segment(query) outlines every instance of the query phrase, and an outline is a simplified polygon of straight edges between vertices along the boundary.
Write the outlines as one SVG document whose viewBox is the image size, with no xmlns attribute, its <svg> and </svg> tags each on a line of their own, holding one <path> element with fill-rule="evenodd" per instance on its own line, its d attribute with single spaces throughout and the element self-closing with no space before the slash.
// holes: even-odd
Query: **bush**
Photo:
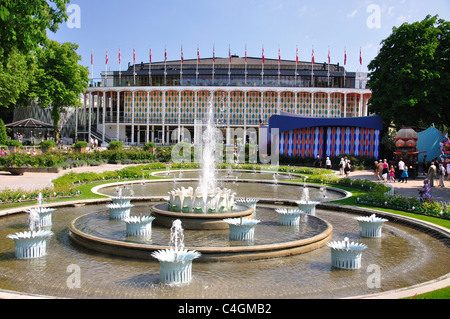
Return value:
<svg viewBox="0 0 450 319">
<path fill-rule="evenodd" d="M 0 144 L 6 145 L 7 140 L 8 138 L 5 125 L 2 119 L 0 119 Z"/>
<path fill-rule="evenodd" d="M 109 150 L 122 150 L 124 145 L 122 141 L 113 141 L 111 142 L 110 142 L 107 148 Z"/>
<path fill-rule="evenodd" d="M 40 144 L 41 148 L 45 147 L 49 148 L 47 147 L 56 147 L 57 145 L 55 141 L 53 140 L 43 140 Z"/>
<path fill-rule="evenodd" d="M 149 142 L 144 145 L 144 150 L 148 150 L 147 151 L 151 149 L 154 149 L 156 146 L 156 144 L 152 142 Z"/>
<path fill-rule="evenodd" d="M 87 147 L 90 145 L 85 141 L 78 141 L 75 145 L 74 147 L 78 149 L 85 148 L 83 147 Z"/>
<path fill-rule="evenodd" d="M 22 143 L 20 141 L 16 140 L 7 140 L 6 143 L 6 145 L 10 146 L 14 146 L 18 147 L 22 146 Z"/>
</svg>

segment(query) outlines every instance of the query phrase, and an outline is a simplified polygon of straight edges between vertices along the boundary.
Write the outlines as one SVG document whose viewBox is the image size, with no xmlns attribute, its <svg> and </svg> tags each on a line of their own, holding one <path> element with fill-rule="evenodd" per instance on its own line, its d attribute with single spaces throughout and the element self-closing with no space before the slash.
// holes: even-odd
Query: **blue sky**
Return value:
<svg viewBox="0 0 450 319">
<path fill-rule="evenodd" d="M 136 51 L 136 62 L 148 62 L 150 47 L 152 51 L 152 61 L 163 61 L 166 46 L 168 60 L 180 60 L 180 47 L 183 46 L 184 59 L 196 58 L 198 45 L 201 57 L 211 57 L 214 45 L 216 57 L 227 57 L 229 45 L 233 54 L 244 56 L 246 45 L 248 56 L 260 57 L 263 44 L 266 58 L 278 59 L 278 47 L 281 52 L 281 58 L 295 60 L 298 45 L 300 61 L 311 61 L 311 52 L 314 45 L 316 63 L 328 61 L 328 47 L 331 53 L 331 62 L 343 65 L 345 47 L 347 52 L 347 71 L 359 71 L 359 53 L 361 47 L 363 60 L 362 71 L 367 71 L 367 65 L 376 56 L 381 41 L 390 35 L 394 26 L 399 26 L 404 22 L 410 23 L 424 19 L 428 13 L 450 21 L 450 0 L 424 0 L 344 0 L 340 1 L 324 0 L 311 1 L 303 0 L 166 0 L 162 1 L 148 0 L 72 0 L 71 4 L 78 5 L 79 15 L 74 10 L 70 12 L 72 24 L 63 23 L 57 33 L 49 33 L 49 37 L 60 42 L 74 42 L 79 44 L 78 52 L 82 58 L 81 64 L 91 68 L 91 49 L 94 53 L 94 77 L 99 77 L 100 72 L 105 70 L 105 56 L 108 49 L 108 70 L 119 70 L 118 52 L 121 47 L 122 69 L 133 59 L 133 47 Z"/>
</svg>

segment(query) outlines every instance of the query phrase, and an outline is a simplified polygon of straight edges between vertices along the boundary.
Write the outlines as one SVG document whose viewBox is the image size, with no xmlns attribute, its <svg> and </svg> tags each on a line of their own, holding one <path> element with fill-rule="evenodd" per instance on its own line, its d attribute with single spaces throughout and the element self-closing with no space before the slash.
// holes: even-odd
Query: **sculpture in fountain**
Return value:
<svg viewBox="0 0 450 319">
<path fill-rule="evenodd" d="M 370 217 L 364 216 L 359 217 L 355 217 L 355 219 L 359 222 L 360 236 L 363 237 L 372 238 L 376 238 L 381 237 L 382 227 L 383 223 L 388 221 L 387 219 L 376 217 L 377 216 L 373 213 Z"/>
<path fill-rule="evenodd" d="M 184 234 L 181 221 L 179 220 L 175 220 L 172 225 L 169 245 L 170 249 L 158 250 L 150 255 L 160 261 L 160 282 L 171 285 L 177 285 L 188 284 L 192 279 L 192 261 L 202 255 L 199 252 L 186 250 L 184 247 Z"/>
<path fill-rule="evenodd" d="M 229 239 L 233 241 L 233 240 L 238 241 L 253 241 L 254 238 L 255 226 L 260 223 L 260 220 L 251 219 L 245 218 L 230 218 L 228 219 L 224 219 L 224 223 L 225 222 L 229 224 Z"/>
<path fill-rule="evenodd" d="M 15 244 L 15 256 L 20 259 L 25 259 L 38 258 L 46 255 L 47 241 L 53 234 L 50 230 L 42 230 L 41 227 L 44 227 L 40 217 L 40 212 L 42 201 L 42 195 L 40 195 L 38 199 L 39 208 L 30 210 L 29 213 L 28 224 L 30 231 L 26 231 L 8 235 L 7 238 L 14 240 Z M 48 224 L 48 214 L 46 214 L 46 220 Z"/>
<path fill-rule="evenodd" d="M 331 252 L 332 266 L 343 269 L 361 269 L 361 261 L 362 251 L 368 247 L 363 244 L 352 242 L 350 244 L 349 238 L 345 237 L 344 241 L 335 241 L 327 243 L 327 246 L 331 248 Z"/>
<path fill-rule="evenodd" d="M 311 201 L 310 199 L 308 186 L 307 188 L 304 184 L 303 190 L 302 197 L 300 201 L 296 201 L 296 203 L 300 210 L 304 211 L 307 215 L 315 216 L 315 212 L 316 206 L 320 203 L 317 201 Z"/>
<path fill-rule="evenodd" d="M 282 208 L 274 210 L 278 213 L 279 218 L 277 223 L 281 226 L 296 226 L 300 224 L 300 218 L 303 213 L 304 215 L 304 212 L 298 209 L 287 209 Z"/>
<path fill-rule="evenodd" d="M 110 212 L 110 219 L 117 219 L 122 220 L 130 216 L 130 211 L 133 206 L 131 203 L 132 196 L 123 196 L 122 192 L 122 188 L 119 187 L 118 189 L 117 187 L 118 197 L 116 197 L 112 198 L 113 203 L 111 204 L 106 205 Z"/>
<path fill-rule="evenodd" d="M 127 236 L 137 236 L 144 237 L 147 239 L 151 239 L 152 229 L 152 223 L 155 217 L 151 216 L 130 216 L 132 217 L 127 217 L 122 220 L 126 223 L 126 232 Z"/>
</svg>

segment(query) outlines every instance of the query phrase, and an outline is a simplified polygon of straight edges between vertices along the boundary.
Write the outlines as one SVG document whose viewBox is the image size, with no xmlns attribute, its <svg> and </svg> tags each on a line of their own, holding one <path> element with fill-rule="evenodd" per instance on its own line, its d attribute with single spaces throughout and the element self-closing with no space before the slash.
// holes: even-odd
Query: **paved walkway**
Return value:
<svg viewBox="0 0 450 319">
<path fill-rule="evenodd" d="M 50 185 L 51 181 L 52 180 L 69 172 L 73 172 L 77 173 L 82 172 L 99 172 L 119 170 L 129 165 L 122 165 L 105 164 L 98 166 L 88 166 L 73 168 L 74 169 L 63 170 L 58 173 L 25 173 L 21 176 L 12 175 L 8 172 L 4 171 L 0 171 L 0 190 L 6 188 L 15 189 L 19 188 L 27 190 L 34 189 L 41 189 Z M 397 194 L 410 197 L 418 197 L 418 191 L 423 185 L 424 176 L 420 176 L 416 179 L 409 179 L 407 183 L 398 183 L 400 182 L 388 183 L 394 187 Z M 434 200 L 446 202 L 450 202 L 450 181 L 445 181 L 445 188 L 434 186 L 431 192 Z M 350 173 L 349 177 L 353 179 L 362 179 L 375 180 L 372 171 L 366 170 L 362 170 L 360 171 L 354 171 Z M 438 184 L 436 180 L 435 185 Z"/>
<path fill-rule="evenodd" d="M 386 183 L 394 186 L 395 192 L 399 195 L 411 197 L 418 197 L 418 190 L 422 188 L 425 177 L 422 175 L 417 177 L 417 179 L 408 179 L 408 183 L 402 183 L 396 181 L 392 183 Z M 444 180 L 445 187 L 438 187 L 438 182 L 436 179 L 434 186 L 431 191 L 433 201 L 434 200 L 442 202 L 450 202 L 450 181 Z M 356 179 L 366 179 L 370 180 L 375 181 L 373 172 L 368 170 L 364 170 L 360 171 L 354 171 L 349 174 L 349 178 Z"/>
</svg>

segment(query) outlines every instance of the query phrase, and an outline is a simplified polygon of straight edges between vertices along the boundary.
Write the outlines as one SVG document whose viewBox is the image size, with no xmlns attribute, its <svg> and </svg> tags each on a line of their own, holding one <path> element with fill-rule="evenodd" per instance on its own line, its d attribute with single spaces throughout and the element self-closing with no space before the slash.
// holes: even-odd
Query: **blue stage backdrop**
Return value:
<svg viewBox="0 0 450 319">
<path fill-rule="evenodd" d="M 281 114 L 272 116 L 269 120 L 269 130 L 270 132 L 275 128 L 279 130 L 279 134 L 276 141 L 279 154 L 291 157 L 330 157 L 347 155 L 362 156 L 374 158 L 379 158 L 380 134 L 382 127 L 382 118 L 378 116 L 343 118 L 320 118 L 300 116 L 283 112 Z"/>
</svg>

